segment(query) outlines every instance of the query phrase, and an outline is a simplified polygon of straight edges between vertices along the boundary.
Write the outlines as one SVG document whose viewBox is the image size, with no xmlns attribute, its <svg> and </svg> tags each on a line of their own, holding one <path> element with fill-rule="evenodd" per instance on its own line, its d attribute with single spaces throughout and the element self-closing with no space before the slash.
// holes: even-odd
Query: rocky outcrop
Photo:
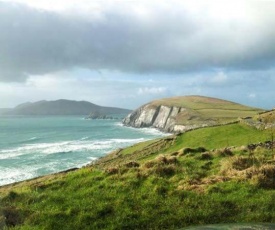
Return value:
<svg viewBox="0 0 275 230">
<path fill-rule="evenodd" d="M 98 112 L 93 112 L 88 115 L 90 116 L 85 117 L 85 119 L 96 120 L 115 120 L 119 119 L 119 118 L 111 116 L 105 115 L 107 114 L 102 114 Z"/>
<path fill-rule="evenodd" d="M 123 125 L 139 128 L 147 127 L 151 127 L 156 128 L 162 131 L 169 132 L 183 132 L 192 129 L 197 128 L 203 125 L 185 125 L 177 124 L 177 117 L 182 113 L 186 111 L 186 108 L 171 106 L 159 105 L 161 106 L 153 106 L 150 104 L 146 104 L 129 114 L 123 121 Z"/>
<path fill-rule="evenodd" d="M 153 127 L 162 131 L 179 133 L 203 127 L 220 125 L 234 122 L 243 117 L 251 117 L 263 111 L 261 109 L 250 107 L 236 103 L 220 99 L 202 96 L 191 96 L 181 96 L 156 100 L 142 106 L 127 116 L 123 121 L 124 125 L 140 128 L 143 127 Z"/>
</svg>

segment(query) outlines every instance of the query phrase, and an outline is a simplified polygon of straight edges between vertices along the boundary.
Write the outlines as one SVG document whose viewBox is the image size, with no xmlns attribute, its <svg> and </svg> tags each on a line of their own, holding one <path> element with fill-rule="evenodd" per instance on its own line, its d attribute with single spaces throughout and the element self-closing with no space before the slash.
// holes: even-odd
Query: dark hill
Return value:
<svg viewBox="0 0 275 230">
<path fill-rule="evenodd" d="M 101 106 L 85 101 L 77 101 L 61 99 L 54 101 L 45 101 L 45 100 L 32 103 L 28 102 L 19 105 L 5 113 L 11 115 L 87 115 L 93 112 L 97 112 L 103 114 L 109 115 L 110 114 L 126 114 L 130 112 L 130 110 L 112 107 L 105 107 Z"/>
</svg>

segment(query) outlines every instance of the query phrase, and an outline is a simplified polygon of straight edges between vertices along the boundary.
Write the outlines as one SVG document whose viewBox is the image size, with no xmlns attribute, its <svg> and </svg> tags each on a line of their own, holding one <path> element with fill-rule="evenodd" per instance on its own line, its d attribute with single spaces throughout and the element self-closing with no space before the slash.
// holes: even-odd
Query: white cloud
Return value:
<svg viewBox="0 0 275 230">
<path fill-rule="evenodd" d="M 145 88 L 140 88 L 138 89 L 138 93 L 139 95 L 154 94 L 162 94 L 166 92 L 167 90 L 167 88 L 163 87 L 143 87 Z"/>
<path fill-rule="evenodd" d="M 256 94 L 255 93 L 251 93 L 247 96 L 251 99 L 252 99 L 256 98 Z"/>
<path fill-rule="evenodd" d="M 59 12 L 68 10 L 74 8 L 79 9 L 83 9 L 84 11 L 84 6 L 85 6 L 87 7 L 85 8 L 90 10 L 94 8 L 99 5 L 99 1 L 81 0 L 2 0 L 0 1 L 6 2 L 10 2 L 24 4 L 30 7 L 37 8 L 37 9 L 53 11 L 57 11 Z"/>
<path fill-rule="evenodd" d="M 217 73 L 218 74 L 213 77 L 209 79 L 209 82 L 213 84 L 220 85 L 227 83 L 228 79 L 228 76 L 222 71 L 221 71 Z"/>
</svg>

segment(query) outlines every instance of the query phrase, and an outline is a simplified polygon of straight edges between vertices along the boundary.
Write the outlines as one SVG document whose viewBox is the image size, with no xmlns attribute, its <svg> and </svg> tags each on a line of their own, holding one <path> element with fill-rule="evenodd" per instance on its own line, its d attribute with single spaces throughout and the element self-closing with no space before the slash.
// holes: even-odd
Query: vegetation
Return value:
<svg viewBox="0 0 275 230">
<path fill-rule="evenodd" d="M 182 134 L 137 144 L 124 149 L 120 149 L 99 160 L 94 164 L 78 170 L 65 173 L 61 173 L 2 187 L 0 191 L 1 200 L 0 221 L 0 227 L 12 229 L 157 229 L 177 229 L 188 226 L 217 223 L 256 222 L 275 222 L 275 162 L 272 152 L 264 142 L 269 138 L 267 130 L 258 130 L 250 126 L 239 124 L 234 124 L 195 130 Z"/>
<path fill-rule="evenodd" d="M 229 101 L 224 100 L 215 98 L 200 96 L 180 96 L 178 97 L 166 98 L 154 101 L 152 104 L 157 105 L 166 105 L 170 106 L 171 105 L 181 107 L 191 108 L 195 110 L 214 109 L 234 110 L 247 111 L 261 111 L 261 109 L 254 108 Z"/>
<path fill-rule="evenodd" d="M 263 111 L 260 109 L 251 107 L 228 101 L 215 98 L 206 97 L 200 96 L 182 96 L 180 97 L 175 97 L 162 99 L 154 101 L 150 103 L 151 106 L 156 107 L 161 105 L 170 106 L 182 107 L 186 109 L 185 111 L 178 114 L 176 118 L 176 123 L 180 125 L 182 124 L 187 125 L 199 125 L 206 124 L 210 125 L 217 124 L 222 124 L 237 120 L 240 117 L 251 117 Z"/>
<path fill-rule="evenodd" d="M 258 115 L 257 120 L 262 121 L 263 125 L 263 128 L 267 130 L 270 140 L 272 144 L 271 149 L 272 147 L 272 153 L 274 148 L 273 142 L 274 144 L 275 130 L 275 110 L 270 110 L 272 111 L 269 111 L 262 113 Z"/>
</svg>

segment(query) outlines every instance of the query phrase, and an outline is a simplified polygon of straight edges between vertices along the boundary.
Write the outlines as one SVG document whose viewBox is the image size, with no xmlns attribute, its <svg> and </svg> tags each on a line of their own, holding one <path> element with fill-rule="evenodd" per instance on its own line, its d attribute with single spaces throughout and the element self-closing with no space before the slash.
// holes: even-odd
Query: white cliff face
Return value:
<svg viewBox="0 0 275 230">
<path fill-rule="evenodd" d="M 166 122 L 165 129 L 166 130 L 169 132 L 174 130 L 175 124 L 176 126 L 176 118 L 177 116 L 180 112 L 180 108 L 178 107 L 172 107 L 170 114 Z"/>
<path fill-rule="evenodd" d="M 160 129 L 164 129 L 167 121 L 169 117 L 170 113 L 172 109 L 171 107 L 165 106 L 160 106 L 160 108 L 157 116 L 153 124 L 154 125 L 152 126 Z"/>
<path fill-rule="evenodd" d="M 149 106 L 145 106 L 141 111 L 139 115 L 135 121 L 135 123 L 134 121 L 135 127 L 147 127 L 152 125 L 154 118 L 155 115 L 157 111 L 157 108 L 149 108 Z"/>
<path fill-rule="evenodd" d="M 158 108 L 155 108 L 148 105 L 145 105 L 134 111 L 130 114 L 123 120 L 123 124 L 128 125 L 126 126 L 141 127 L 148 127 L 152 126 L 153 123 L 158 112 Z"/>
<path fill-rule="evenodd" d="M 176 119 L 179 114 L 187 110 L 185 109 L 187 108 L 172 106 L 174 107 L 164 106 L 162 105 L 157 107 L 153 107 L 149 104 L 147 104 L 134 111 L 130 114 L 123 120 L 123 124 L 127 126 L 138 127 L 136 128 L 147 127 L 151 127 L 156 128 L 163 131 L 170 132 L 184 132 L 191 129 L 198 128 L 196 125 L 182 125 L 176 124 Z"/>
</svg>

